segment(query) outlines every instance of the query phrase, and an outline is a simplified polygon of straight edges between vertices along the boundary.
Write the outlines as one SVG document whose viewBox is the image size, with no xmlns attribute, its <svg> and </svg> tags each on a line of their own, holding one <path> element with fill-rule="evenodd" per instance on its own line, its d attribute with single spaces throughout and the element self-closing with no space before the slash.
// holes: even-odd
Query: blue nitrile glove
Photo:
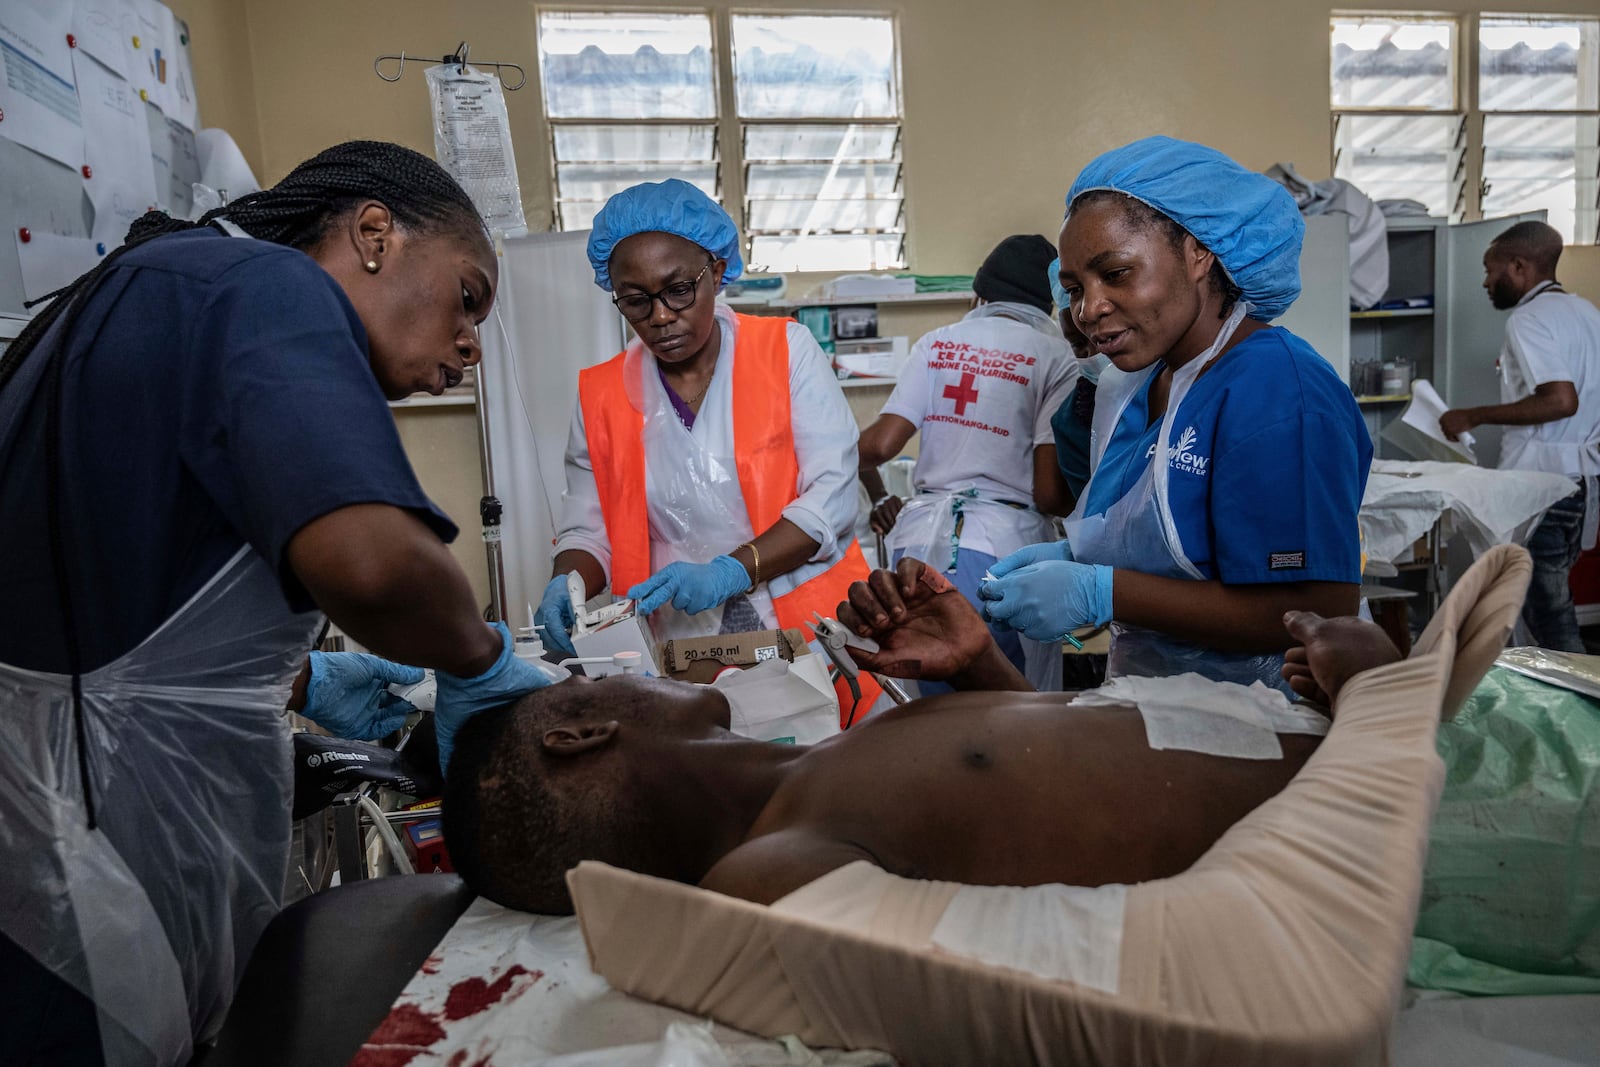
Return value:
<svg viewBox="0 0 1600 1067">
<path fill-rule="evenodd" d="M 1113 567 L 1067 561 L 1045 561 L 1024 566 L 980 585 L 979 596 L 984 602 L 983 613 L 984 620 L 999 624 L 1040 642 L 1060 641 L 1078 627 L 1108 623 L 1112 616 Z"/>
<path fill-rule="evenodd" d="M 997 579 L 1023 567 L 1042 562 L 1072 561 L 1074 558 L 1067 539 L 1056 541 L 1042 542 L 1027 546 L 999 560 L 988 568 L 988 573 Z"/>
<path fill-rule="evenodd" d="M 512 634 L 504 622 L 492 624 L 502 641 L 502 653 L 488 670 L 472 678 L 464 678 L 442 671 L 436 671 L 435 726 L 441 771 L 447 775 L 455 732 L 473 715 L 508 703 L 534 690 L 550 684 L 557 679 L 554 675 L 516 657 Z"/>
<path fill-rule="evenodd" d="M 570 639 L 571 628 L 576 624 L 576 615 L 568 592 L 566 575 L 557 575 L 547 584 L 535 615 L 535 623 L 543 628 L 544 638 L 551 648 L 567 657 L 576 657 L 576 651 Z"/>
<path fill-rule="evenodd" d="M 636 601 L 639 612 L 648 615 L 670 601 L 678 610 L 691 614 L 702 612 L 718 606 L 750 587 L 750 579 L 745 567 L 730 555 L 721 555 L 705 564 L 678 562 L 670 564 L 628 591 L 628 597 Z"/>
<path fill-rule="evenodd" d="M 416 709 L 411 703 L 389 691 L 389 684 L 416 685 L 426 677 L 422 669 L 396 663 L 368 654 L 345 652 L 326 653 L 313 650 L 310 654 L 310 677 L 307 685 L 305 706 L 299 713 L 338 737 L 353 740 L 378 740 L 399 728 Z"/>
</svg>

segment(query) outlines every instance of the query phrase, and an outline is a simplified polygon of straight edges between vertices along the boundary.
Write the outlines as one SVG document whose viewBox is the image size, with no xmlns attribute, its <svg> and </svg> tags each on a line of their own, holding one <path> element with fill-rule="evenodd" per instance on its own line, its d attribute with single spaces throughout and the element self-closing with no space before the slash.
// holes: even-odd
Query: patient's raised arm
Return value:
<svg viewBox="0 0 1600 1067">
<path fill-rule="evenodd" d="M 903 558 L 894 571 L 874 570 L 866 581 L 851 584 L 847 600 L 838 604 L 838 620 L 859 636 L 870 637 L 880 644 L 880 652 L 870 654 L 851 647 L 850 654 L 861 667 L 887 676 L 948 682 L 957 689 L 1032 691 L 1032 687 L 999 650 L 978 613 L 946 578 L 917 559 Z"/>
</svg>

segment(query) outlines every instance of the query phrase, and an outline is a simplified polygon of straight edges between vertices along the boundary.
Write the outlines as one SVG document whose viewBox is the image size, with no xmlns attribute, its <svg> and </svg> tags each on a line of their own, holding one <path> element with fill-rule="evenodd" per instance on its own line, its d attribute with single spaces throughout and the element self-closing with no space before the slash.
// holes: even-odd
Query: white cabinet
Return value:
<svg viewBox="0 0 1600 1067">
<path fill-rule="evenodd" d="M 1483 254 L 1494 237 L 1519 220 L 1544 218 L 1542 212 L 1454 225 L 1429 217 L 1390 217 L 1386 240 L 1390 256 L 1390 281 L 1381 303 L 1407 302 L 1427 305 L 1349 312 L 1348 243 L 1345 215 L 1307 218 L 1307 242 L 1301 258 L 1303 295 L 1279 323 L 1304 337 L 1338 369 L 1357 394 L 1379 458 L 1407 458 L 1381 437 L 1383 429 L 1403 411 L 1410 393 L 1384 396 L 1367 367 L 1404 361 L 1411 364 L 1413 378 L 1428 378 L 1452 407 L 1498 403 L 1498 384 L 1495 368 L 1507 313 L 1494 309 L 1483 290 Z M 1477 432 L 1479 464 L 1492 467 L 1498 459 L 1500 430 L 1485 426 Z M 1329 307 L 1339 301 L 1336 326 Z"/>
</svg>

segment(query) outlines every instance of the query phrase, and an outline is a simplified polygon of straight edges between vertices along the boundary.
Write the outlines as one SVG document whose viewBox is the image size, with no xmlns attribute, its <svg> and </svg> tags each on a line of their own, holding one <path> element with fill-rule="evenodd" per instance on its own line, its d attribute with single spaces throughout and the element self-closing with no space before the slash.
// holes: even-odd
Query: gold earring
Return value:
<svg viewBox="0 0 1600 1067">
<path fill-rule="evenodd" d="M 365 263 L 365 269 L 370 273 L 376 274 L 379 270 L 379 264 L 374 260 L 370 260 Z"/>
</svg>

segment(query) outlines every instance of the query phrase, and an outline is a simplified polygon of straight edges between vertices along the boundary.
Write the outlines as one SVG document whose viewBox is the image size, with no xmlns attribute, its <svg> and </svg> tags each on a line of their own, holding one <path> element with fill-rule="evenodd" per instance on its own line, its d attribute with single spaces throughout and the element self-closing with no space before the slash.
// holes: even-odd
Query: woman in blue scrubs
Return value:
<svg viewBox="0 0 1600 1067">
<path fill-rule="evenodd" d="M 473 201 L 436 162 L 398 145 L 360 141 L 330 147 L 278 182 L 187 224 L 153 212 L 136 222 L 126 242 L 44 306 L 0 361 L 0 830 L 0 1061 L 8 1065 L 183 1064 L 219 1029 L 252 947 L 282 901 L 291 835 L 292 749 L 285 704 L 345 736 L 378 737 L 404 718 L 386 684 L 407 669 L 356 655 L 306 656 L 326 614 L 348 634 L 382 655 L 436 669 L 435 724 L 443 766 L 456 726 L 549 681 L 514 655 L 510 632 L 484 623 L 472 587 L 446 545 L 457 529 L 420 488 L 385 400 L 448 387 L 481 357 L 478 329 L 495 299 L 498 260 Z"/>
<path fill-rule="evenodd" d="M 1358 608 L 1361 563 L 1357 514 L 1371 459 L 1371 442 L 1350 391 L 1324 359 L 1293 333 L 1269 325 L 1300 293 L 1298 262 L 1304 227 L 1294 202 L 1278 185 L 1204 146 L 1153 136 L 1100 156 L 1074 182 L 1060 239 L 1060 277 L 1075 323 L 1111 364 L 1099 382 L 1091 444 L 1092 477 L 1066 525 L 1067 539 L 1021 550 L 996 564 L 982 591 L 988 617 L 1038 640 L 1054 640 L 1081 626 L 1114 623 L 1108 676 L 1199 673 L 1209 678 L 1281 686 L 1282 653 L 1291 642 L 1281 620 L 1289 609 L 1348 616 Z"/>
</svg>

